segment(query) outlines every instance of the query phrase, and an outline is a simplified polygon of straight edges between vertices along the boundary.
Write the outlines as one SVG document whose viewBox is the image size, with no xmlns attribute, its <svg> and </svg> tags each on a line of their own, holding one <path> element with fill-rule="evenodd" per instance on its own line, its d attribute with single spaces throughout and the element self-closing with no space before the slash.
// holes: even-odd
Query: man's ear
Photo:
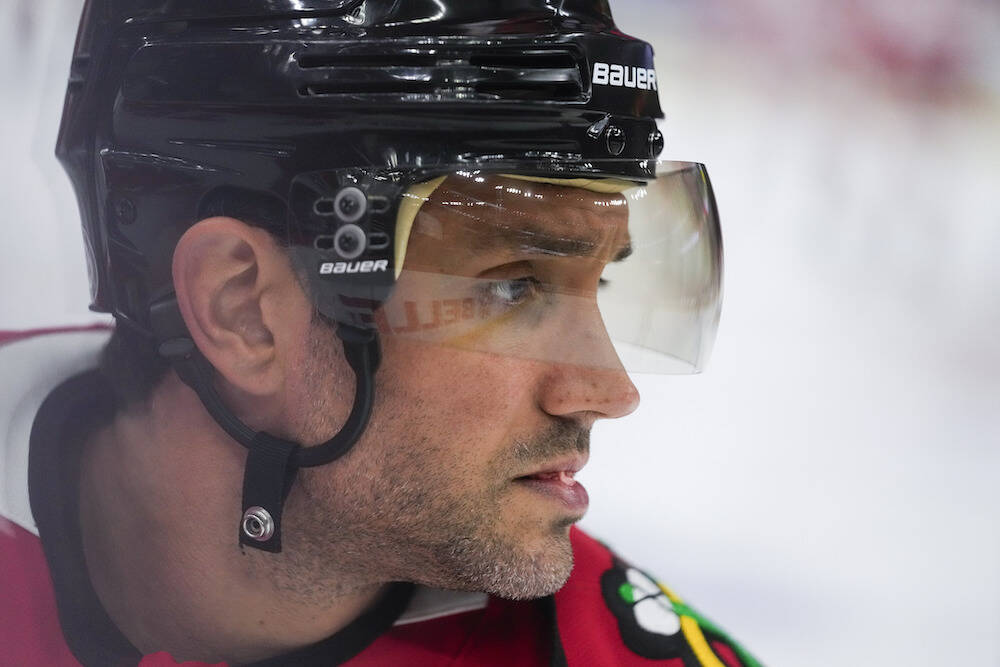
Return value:
<svg viewBox="0 0 1000 667">
<path fill-rule="evenodd" d="M 273 399 L 282 391 L 294 351 L 306 338 L 312 311 L 285 253 L 267 232 L 231 218 L 214 217 L 200 221 L 186 231 L 175 249 L 172 266 L 174 286 L 180 310 L 194 343 L 231 388 L 249 399 Z"/>
</svg>

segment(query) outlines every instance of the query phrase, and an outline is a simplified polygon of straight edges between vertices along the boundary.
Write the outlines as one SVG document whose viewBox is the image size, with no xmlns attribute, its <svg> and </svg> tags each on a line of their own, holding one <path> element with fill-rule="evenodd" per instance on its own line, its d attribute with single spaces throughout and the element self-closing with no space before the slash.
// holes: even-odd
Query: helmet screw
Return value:
<svg viewBox="0 0 1000 667">
<path fill-rule="evenodd" d="M 661 154 L 665 146 L 664 135 L 658 130 L 654 130 L 649 137 L 649 143 L 650 157 L 655 158 Z"/>
<path fill-rule="evenodd" d="M 357 258 L 364 252 L 367 240 L 364 230 L 358 226 L 353 224 L 348 224 L 339 228 L 334 236 L 334 246 L 343 259 L 350 260 Z"/>
<path fill-rule="evenodd" d="M 344 198 L 340 200 L 339 212 L 343 217 L 348 219 L 353 217 L 361 207 L 357 200 L 352 198 Z"/>
<path fill-rule="evenodd" d="M 244 513 L 242 521 L 242 531 L 248 537 L 259 542 L 266 542 L 274 535 L 274 522 L 269 512 L 265 509 L 259 506 L 255 506 L 250 508 Z"/>
<path fill-rule="evenodd" d="M 122 197 L 114 201 L 113 208 L 115 217 L 118 223 L 122 225 L 130 225 L 136 220 L 136 208 L 133 202 L 129 198 Z"/>
<path fill-rule="evenodd" d="M 334 199 L 334 212 L 341 221 L 347 223 L 355 223 L 362 219 L 366 212 L 368 205 L 367 197 L 361 189 L 353 186 L 348 186 L 341 189 L 336 195 Z"/>
<path fill-rule="evenodd" d="M 612 155 L 619 156 L 624 152 L 627 143 L 626 136 L 623 130 L 616 126 L 610 126 L 606 132 L 607 149 Z"/>
<path fill-rule="evenodd" d="M 347 255 L 353 254 L 359 246 L 359 242 L 356 236 L 352 235 L 342 235 L 339 239 L 338 248 L 342 254 Z"/>
</svg>

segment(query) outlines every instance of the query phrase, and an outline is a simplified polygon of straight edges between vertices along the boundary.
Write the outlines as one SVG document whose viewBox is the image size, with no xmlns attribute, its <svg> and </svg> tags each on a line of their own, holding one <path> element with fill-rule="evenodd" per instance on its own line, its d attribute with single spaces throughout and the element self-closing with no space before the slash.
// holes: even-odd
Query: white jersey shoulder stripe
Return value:
<svg viewBox="0 0 1000 667">
<path fill-rule="evenodd" d="M 450 591 L 419 586 L 406 610 L 394 625 L 398 626 L 421 622 L 443 617 L 486 608 L 489 598 L 487 594 L 478 592 L 472 592 Z"/>
<path fill-rule="evenodd" d="M 54 388 L 74 375 L 96 367 L 100 352 L 111 334 L 106 329 L 39 335 L 0 345 L 0 367 L 3 371 L 3 381 L 0 385 L 0 516 L 37 535 L 37 528 L 31 512 L 28 494 L 28 456 L 30 432 L 37 412 L 48 395 Z"/>
</svg>

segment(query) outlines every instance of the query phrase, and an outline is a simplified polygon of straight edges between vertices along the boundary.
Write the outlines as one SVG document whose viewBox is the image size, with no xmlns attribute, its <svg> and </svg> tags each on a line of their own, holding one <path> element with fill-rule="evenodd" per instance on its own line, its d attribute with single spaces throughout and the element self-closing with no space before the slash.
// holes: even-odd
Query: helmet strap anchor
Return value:
<svg viewBox="0 0 1000 667">
<path fill-rule="evenodd" d="M 369 421 L 374 401 L 374 378 L 382 357 L 376 330 L 337 325 L 337 334 L 343 345 L 345 356 L 356 377 L 355 397 L 351 412 L 341 430 L 325 443 L 309 447 L 254 430 L 238 419 L 225 404 L 214 387 L 212 367 L 192 341 L 181 316 L 174 296 L 151 305 L 150 320 L 159 344 L 158 353 L 170 362 L 182 381 L 194 390 L 211 416 L 228 435 L 248 449 L 244 475 L 242 509 L 239 530 L 239 544 L 274 553 L 282 551 L 282 534 L 281 527 L 284 503 L 293 484 L 299 468 L 322 465 L 335 461 L 347 453 L 362 435 Z"/>
</svg>

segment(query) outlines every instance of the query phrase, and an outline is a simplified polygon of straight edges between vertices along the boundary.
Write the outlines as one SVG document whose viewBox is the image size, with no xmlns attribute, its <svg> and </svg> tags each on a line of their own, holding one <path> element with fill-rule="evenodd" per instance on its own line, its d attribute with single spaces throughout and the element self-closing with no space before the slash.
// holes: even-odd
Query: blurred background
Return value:
<svg viewBox="0 0 1000 667">
<path fill-rule="evenodd" d="M 595 429 L 591 462 L 581 475 L 593 502 L 583 526 L 665 581 L 773 667 L 1000 665 L 1000 36 L 1000 5 L 994 0 L 796 0 L 611 0 L 620 28 L 655 44 L 668 158 L 706 162 L 716 187 L 726 242 L 726 298 L 714 358 L 704 376 L 634 378 L 644 400 L 636 415 Z M 75 200 L 53 154 L 80 0 L 4 0 L 0 6 L 0 133 L 5 160 L 0 161 L 0 330 L 101 321 L 87 310 L 88 290 Z"/>
</svg>

